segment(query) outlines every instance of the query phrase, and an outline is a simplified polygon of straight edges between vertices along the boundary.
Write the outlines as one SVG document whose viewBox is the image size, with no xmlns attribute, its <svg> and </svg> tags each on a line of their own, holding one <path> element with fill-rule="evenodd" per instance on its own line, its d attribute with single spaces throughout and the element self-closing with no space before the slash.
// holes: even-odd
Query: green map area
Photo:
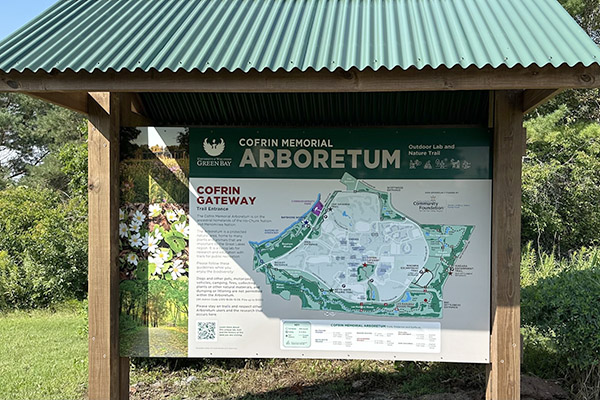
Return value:
<svg viewBox="0 0 600 400">
<path fill-rule="evenodd" d="M 465 249 L 475 226 L 461 225 L 420 225 L 393 208 L 389 193 L 378 190 L 346 173 L 341 180 L 347 190 L 333 192 L 322 202 L 320 196 L 306 213 L 276 237 L 258 242 L 249 242 L 254 250 L 254 269 L 264 274 L 274 293 L 288 300 L 293 296 L 299 296 L 303 308 L 308 309 L 386 316 L 441 318 L 443 306 L 443 287 L 454 268 L 455 263 Z"/>
</svg>

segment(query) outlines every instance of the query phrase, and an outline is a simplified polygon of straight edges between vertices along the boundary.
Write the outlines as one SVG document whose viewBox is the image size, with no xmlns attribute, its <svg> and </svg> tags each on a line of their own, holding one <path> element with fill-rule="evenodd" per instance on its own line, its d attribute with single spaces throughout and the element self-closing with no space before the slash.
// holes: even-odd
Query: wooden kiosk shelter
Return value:
<svg viewBox="0 0 600 400">
<path fill-rule="evenodd" d="M 556 0 L 111 0 L 61 0 L 0 44 L 0 91 L 25 93 L 85 114 L 89 119 L 89 399 L 128 399 L 129 359 L 119 358 L 118 330 L 119 312 L 118 273 L 119 127 L 214 125 L 322 126 L 327 125 L 377 126 L 438 125 L 494 127 L 493 162 L 491 359 L 489 364 L 487 398 L 501 400 L 520 398 L 520 325 L 519 296 L 521 164 L 525 140 L 522 115 L 565 88 L 590 88 L 600 86 L 600 50 Z"/>
</svg>

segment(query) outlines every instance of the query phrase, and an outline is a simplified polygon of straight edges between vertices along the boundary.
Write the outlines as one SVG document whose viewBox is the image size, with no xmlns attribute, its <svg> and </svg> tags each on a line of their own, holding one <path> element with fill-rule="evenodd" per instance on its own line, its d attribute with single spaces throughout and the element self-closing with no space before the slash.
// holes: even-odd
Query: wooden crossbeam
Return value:
<svg viewBox="0 0 600 400">
<path fill-rule="evenodd" d="M 91 73 L 67 71 L 59 73 L 36 72 L 10 73 L 0 73 L 0 91 L 13 92 L 56 92 L 73 91 L 78 92 L 93 91 L 128 92 L 370 92 L 468 90 L 508 90 L 600 87 L 600 66 L 594 65 L 587 67 L 577 66 L 543 67 L 532 66 L 527 68 L 516 66 L 512 68 L 502 67 L 467 68 L 455 67 L 450 69 L 443 67 L 438 68 L 381 70 L 319 71 L 284 71 L 214 72 L 156 71 L 142 72 L 112 71 Z"/>
<path fill-rule="evenodd" d="M 127 127 L 154 126 L 154 122 L 144 114 L 143 103 L 136 93 L 121 93 L 120 126 Z M 88 114 L 88 92 L 27 92 L 26 94 L 31 96 L 86 115 Z"/>
<path fill-rule="evenodd" d="M 31 96 L 54 104 L 87 115 L 88 111 L 88 96 L 87 92 L 27 92 L 26 94 Z M 156 123 L 146 115 L 144 107 L 138 93 L 125 93 L 123 99 L 131 106 L 127 108 L 122 108 L 121 115 L 121 126 L 128 127 L 151 126 Z M 530 89 L 523 92 L 523 112 L 527 113 L 544 103 L 563 91 L 565 89 Z"/>
<path fill-rule="evenodd" d="M 546 102 L 560 93 L 565 89 L 535 89 L 533 90 L 525 90 L 523 94 L 523 112 L 528 113 L 540 105 Z"/>
<path fill-rule="evenodd" d="M 40 99 L 71 110 L 79 113 L 86 114 L 88 113 L 88 93 L 86 92 L 26 92 L 27 95 Z"/>
</svg>

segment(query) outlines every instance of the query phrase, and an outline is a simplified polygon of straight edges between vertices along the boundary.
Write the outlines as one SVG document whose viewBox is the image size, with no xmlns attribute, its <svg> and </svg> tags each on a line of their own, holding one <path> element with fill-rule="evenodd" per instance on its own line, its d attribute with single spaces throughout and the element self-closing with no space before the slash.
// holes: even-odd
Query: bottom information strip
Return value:
<svg viewBox="0 0 600 400">
<path fill-rule="evenodd" d="M 281 350 L 296 350 L 301 349 L 331 351 L 345 351 L 349 350 L 362 351 L 399 352 L 422 353 L 441 353 L 441 324 L 437 322 L 386 322 L 352 321 L 300 320 L 281 320 Z"/>
</svg>

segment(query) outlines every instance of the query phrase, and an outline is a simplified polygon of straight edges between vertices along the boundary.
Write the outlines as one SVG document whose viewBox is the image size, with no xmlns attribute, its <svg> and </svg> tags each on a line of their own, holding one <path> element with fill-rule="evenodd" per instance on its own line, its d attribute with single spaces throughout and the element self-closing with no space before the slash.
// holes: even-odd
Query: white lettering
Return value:
<svg viewBox="0 0 600 400">
<path fill-rule="evenodd" d="M 394 150 L 392 154 L 390 155 L 389 151 L 386 149 L 384 149 L 382 155 L 382 168 L 387 168 L 388 165 L 392 165 L 392 161 L 394 165 L 394 168 L 399 169 L 400 167 L 400 150 Z"/>
<path fill-rule="evenodd" d="M 322 168 L 329 168 L 327 164 L 327 161 L 329 157 L 329 153 L 325 150 L 319 149 L 315 150 L 314 151 L 314 162 L 313 167 L 315 168 L 319 168 L 319 164 Z"/>
<path fill-rule="evenodd" d="M 351 167 L 353 168 L 357 168 L 357 157 L 362 154 L 362 150 L 348 150 L 347 152 L 351 157 Z"/>
<path fill-rule="evenodd" d="M 273 151 L 268 149 L 260 149 L 259 152 L 259 164 L 261 168 L 265 168 L 267 166 L 270 168 L 274 168 L 273 161 L 275 155 Z"/>
<path fill-rule="evenodd" d="M 373 162 L 370 161 L 370 157 L 369 156 L 370 150 L 364 150 L 364 163 L 367 168 L 372 169 L 379 167 L 380 163 L 380 150 L 374 150 L 374 158 Z"/>
<path fill-rule="evenodd" d="M 292 165 L 291 156 L 291 151 L 286 149 L 278 149 L 277 152 L 277 168 L 288 168 Z"/>
<path fill-rule="evenodd" d="M 294 154 L 294 164 L 299 168 L 307 168 L 311 163 L 311 155 L 307 150 L 303 149 L 301 149 Z M 300 161 L 301 156 L 304 156 L 305 160 L 304 161 Z"/>
<path fill-rule="evenodd" d="M 244 151 L 239 167 L 244 167 L 247 165 L 249 165 L 255 168 L 257 167 L 257 165 L 253 154 L 250 148 L 248 148 Z"/>
<path fill-rule="evenodd" d="M 332 157 L 331 162 L 331 167 L 334 168 L 343 168 L 345 167 L 344 158 L 344 150 L 340 150 L 339 149 L 335 150 L 332 150 L 331 153 Z"/>
</svg>

